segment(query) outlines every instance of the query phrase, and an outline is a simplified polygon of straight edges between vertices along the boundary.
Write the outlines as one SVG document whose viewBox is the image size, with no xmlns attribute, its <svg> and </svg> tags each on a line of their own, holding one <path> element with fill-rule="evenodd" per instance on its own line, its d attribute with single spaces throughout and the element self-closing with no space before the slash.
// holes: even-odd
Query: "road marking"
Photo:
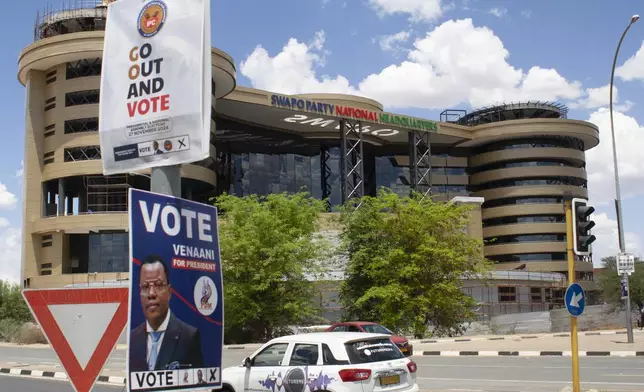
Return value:
<svg viewBox="0 0 644 392">
<path fill-rule="evenodd" d="M 450 367 L 469 368 L 519 368 L 542 369 L 570 369 L 570 366 L 543 366 L 527 365 L 523 366 L 519 365 L 474 365 L 452 364 L 416 364 L 420 368 Z M 580 366 L 580 369 L 597 369 L 606 370 L 605 366 L 592 367 L 590 366 Z M 629 370 L 644 371 L 644 368 L 619 368 L 619 370 Z"/>
<path fill-rule="evenodd" d="M 644 374 L 602 374 L 602 376 L 623 377 L 644 377 Z"/>
<path fill-rule="evenodd" d="M 473 382 L 479 382 L 496 383 L 500 382 L 505 383 L 521 383 L 544 384 L 561 384 L 568 385 L 570 382 L 570 380 L 564 380 L 560 381 L 548 380 L 544 381 L 534 380 L 514 380 L 492 379 L 479 379 L 457 378 L 435 378 L 417 377 L 417 380 L 444 381 Z M 602 382 L 591 382 L 585 381 L 580 384 L 597 385 L 605 385 L 614 386 L 618 385 L 627 386 L 644 386 L 644 383 Z"/>
</svg>

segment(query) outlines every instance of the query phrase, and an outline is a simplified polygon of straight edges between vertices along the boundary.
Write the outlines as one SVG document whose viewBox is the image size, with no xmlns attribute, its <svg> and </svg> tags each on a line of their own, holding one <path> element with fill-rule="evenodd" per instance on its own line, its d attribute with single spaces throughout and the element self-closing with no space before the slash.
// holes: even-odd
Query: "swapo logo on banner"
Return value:
<svg viewBox="0 0 644 392">
<path fill-rule="evenodd" d="M 109 4 L 104 46 L 99 111 L 99 132 L 104 175 L 130 172 L 155 167 L 195 162 L 209 157 L 211 91 L 210 0 L 121 0 Z"/>
<path fill-rule="evenodd" d="M 221 370 L 223 339 L 223 288 L 217 226 L 217 211 L 215 207 L 169 196 L 131 189 L 130 194 L 130 309 L 128 348 L 128 383 L 130 391 L 165 390 L 209 390 L 221 388 Z"/>
</svg>

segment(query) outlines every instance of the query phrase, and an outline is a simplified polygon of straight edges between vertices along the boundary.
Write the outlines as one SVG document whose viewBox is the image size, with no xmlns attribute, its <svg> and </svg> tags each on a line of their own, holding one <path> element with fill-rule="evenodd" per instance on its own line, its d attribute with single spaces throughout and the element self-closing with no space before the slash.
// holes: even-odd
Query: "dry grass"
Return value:
<svg viewBox="0 0 644 392">
<path fill-rule="evenodd" d="M 41 329 L 38 325 L 27 323 L 22 326 L 18 332 L 14 337 L 14 342 L 20 344 L 46 344 L 48 343 Z"/>
</svg>

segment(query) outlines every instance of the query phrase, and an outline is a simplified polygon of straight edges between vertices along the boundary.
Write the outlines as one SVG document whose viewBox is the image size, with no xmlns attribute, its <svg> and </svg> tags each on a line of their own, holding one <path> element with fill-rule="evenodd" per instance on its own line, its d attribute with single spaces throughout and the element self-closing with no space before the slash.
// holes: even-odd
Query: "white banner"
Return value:
<svg viewBox="0 0 644 392">
<path fill-rule="evenodd" d="M 103 55 L 99 116 L 99 133 L 104 175 L 124 173 L 155 167 L 195 162 L 207 158 L 210 151 L 211 63 L 210 16 L 210 0 L 120 0 L 109 4 Z"/>
</svg>

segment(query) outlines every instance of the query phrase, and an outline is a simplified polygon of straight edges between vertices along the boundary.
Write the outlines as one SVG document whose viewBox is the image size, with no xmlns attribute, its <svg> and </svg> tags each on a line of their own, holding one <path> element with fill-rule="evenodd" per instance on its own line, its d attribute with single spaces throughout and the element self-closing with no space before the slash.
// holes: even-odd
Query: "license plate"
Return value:
<svg viewBox="0 0 644 392">
<path fill-rule="evenodd" d="M 393 375 L 391 376 L 384 376 L 380 377 L 380 384 L 383 386 L 398 384 L 400 383 L 400 376 L 398 375 Z"/>
</svg>

